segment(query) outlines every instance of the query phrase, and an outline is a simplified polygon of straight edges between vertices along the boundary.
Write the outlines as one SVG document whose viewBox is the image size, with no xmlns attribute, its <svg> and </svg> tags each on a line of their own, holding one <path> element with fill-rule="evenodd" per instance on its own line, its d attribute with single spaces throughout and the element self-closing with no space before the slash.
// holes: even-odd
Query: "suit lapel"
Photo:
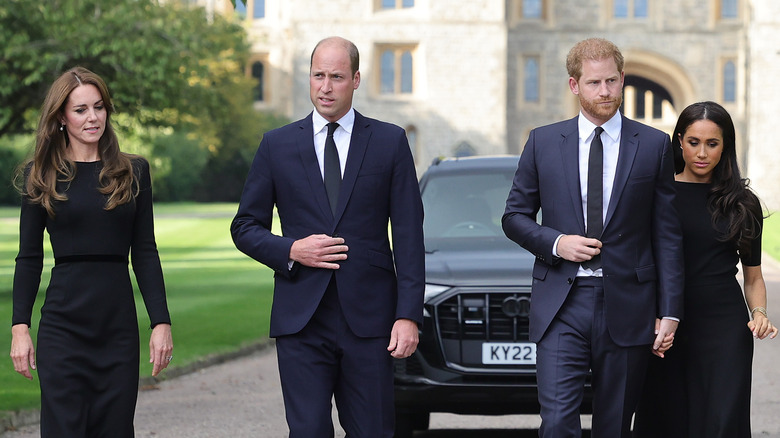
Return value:
<svg viewBox="0 0 780 438">
<path fill-rule="evenodd" d="M 338 223 L 350 198 L 355 186 L 356 180 L 366 152 L 371 134 L 370 121 L 355 110 L 355 119 L 352 132 L 345 169 L 339 194 L 339 199 L 336 214 L 335 222 Z"/>
<path fill-rule="evenodd" d="M 580 183 L 579 166 L 579 136 L 576 117 L 568 122 L 566 128 L 562 134 L 560 148 L 563 167 L 563 176 L 565 180 L 568 191 L 570 194 L 573 207 L 579 228 L 582 235 L 585 235 L 584 212 L 583 214 Z"/>
<path fill-rule="evenodd" d="M 616 207 L 625 188 L 637 153 L 639 141 L 638 135 L 638 131 L 634 128 L 629 120 L 623 117 L 622 121 L 621 138 L 619 149 L 619 153 L 613 188 L 604 224 L 605 230 L 615 211 Z"/>
<path fill-rule="evenodd" d="M 328 199 L 314 146 L 313 133 L 312 114 L 310 113 L 308 117 L 300 121 L 299 128 L 299 134 L 296 140 L 296 145 L 300 156 L 301 162 L 305 169 L 305 173 L 310 185 L 313 196 L 322 211 L 324 217 L 330 219 L 332 215 Z"/>
</svg>

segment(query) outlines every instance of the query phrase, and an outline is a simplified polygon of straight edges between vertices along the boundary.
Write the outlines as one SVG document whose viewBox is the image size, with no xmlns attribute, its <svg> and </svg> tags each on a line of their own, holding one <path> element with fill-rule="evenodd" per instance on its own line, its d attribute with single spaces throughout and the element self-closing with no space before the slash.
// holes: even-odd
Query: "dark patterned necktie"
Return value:
<svg viewBox="0 0 780 438">
<path fill-rule="evenodd" d="M 603 131 L 603 127 L 596 127 L 593 139 L 590 146 L 588 165 L 587 200 L 587 237 L 592 238 L 600 239 L 603 229 L 603 145 L 600 136 Z M 590 260 L 583 263 L 585 267 L 595 271 L 597 269 L 601 267 L 601 254 L 595 256 Z"/>
<path fill-rule="evenodd" d="M 333 135 L 335 131 L 339 126 L 338 123 L 332 122 L 327 124 L 328 130 L 325 143 L 324 156 L 324 182 L 328 198 L 333 215 L 336 216 L 336 211 L 341 180 L 341 170 L 339 157 Z"/>
</svg>

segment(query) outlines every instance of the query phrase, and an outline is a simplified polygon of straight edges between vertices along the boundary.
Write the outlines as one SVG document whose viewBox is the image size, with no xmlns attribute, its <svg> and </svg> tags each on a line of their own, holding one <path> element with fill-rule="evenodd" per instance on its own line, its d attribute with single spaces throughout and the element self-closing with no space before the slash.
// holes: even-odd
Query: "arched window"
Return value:
<svg viewBox="0 0 780 438">
<path fill-rule="evenodd" d="M 674 103 L 670 93 L 662 86 L 655 82 L 640 76 L 630 75 L 626 75 L 624 83 L 625 91 L 625 99 L 622 105 L 621 112 L 630 118 L 643 119 L 646 121 L 660 120 L 665 118 L 664 108 L 669 108 L 673 107 Z"/>
<path fill-rule="evenodd" d="M 733 61 L 727 61 L 723 67 L 723 102 L 736 102 L 736 67 Z"/>
<path fill-rule="evenodd" d="M 251 73 L 253 78 L 256 82 L 253 92 L 253 96 L 255 101 L 264 101 L 264 72 L 265 68 L 263 62 L 257 61 L 252 64 Z"/>
</svg>

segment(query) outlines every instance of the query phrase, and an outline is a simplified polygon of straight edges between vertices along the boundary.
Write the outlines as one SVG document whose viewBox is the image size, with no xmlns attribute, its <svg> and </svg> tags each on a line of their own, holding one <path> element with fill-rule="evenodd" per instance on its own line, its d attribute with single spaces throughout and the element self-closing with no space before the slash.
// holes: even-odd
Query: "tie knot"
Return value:
<svg viewBox="0 0 780 438">
<path fill-rule="evenodd" d="M 328 129 L 327 134 L 328 136 L 332 136 L 337 128 L 339 127 L 339 124 L 335 122 L 332 122 L 327 124 Z"/>
<path fill-rule="evenodd" d="M 597 137 L 601 135 L 604 131 L 604 130 L 601 126 L 597 126 L 594 131 L 595 133 L 595 137 Z"/>
</svg>

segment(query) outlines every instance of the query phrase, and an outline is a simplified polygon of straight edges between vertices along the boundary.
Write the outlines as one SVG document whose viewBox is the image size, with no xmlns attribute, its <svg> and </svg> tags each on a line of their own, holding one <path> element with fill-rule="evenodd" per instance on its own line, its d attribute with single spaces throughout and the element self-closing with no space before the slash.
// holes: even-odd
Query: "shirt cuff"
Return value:
<svg viewBox="0 0 780 438">
<path fill-rule="evenodd" d="M 556 239 L 553 246 L 552 251 L 552 255 L 555 257 L 559 257 L 558 253 L 557 252 L 557 246 L 559 241 L 564 235 L 565 234 L 560 234 Z"/>
<path fill-rule="evenodd" d="M 678 322 L 680 322 L 680 319 L 675 317 L 669 316 L 664 316 L 662 319 L 672 320 Z"/>
</svg>

